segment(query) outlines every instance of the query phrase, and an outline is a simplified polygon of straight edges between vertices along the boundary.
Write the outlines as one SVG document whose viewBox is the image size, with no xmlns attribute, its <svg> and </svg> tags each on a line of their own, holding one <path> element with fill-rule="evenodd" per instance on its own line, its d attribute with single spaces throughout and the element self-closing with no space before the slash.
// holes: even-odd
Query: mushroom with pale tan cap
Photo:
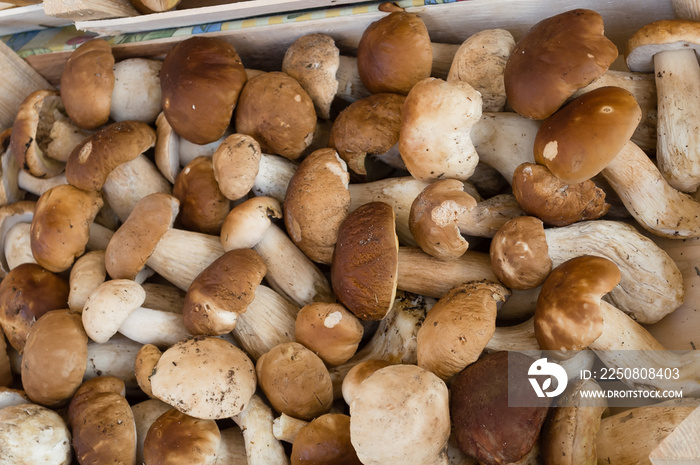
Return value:
<svg viewBox="0 0 700 465">
<path fill-rule="evenodd" d="M 350 405 L 350 423 L 351 441 L 361 462 L 366 465 L 410 465 L 447 464 L 445 452 L 450 432 L 450 420 L 448 390 L 444 382 L 432 373 L 414 365 L 393 365 L 378 370 L 364 380 L 357 389 Z"/>
<path fill-rule="evenodd" d="M 333 389 L 329 373 L 322 360 L 310 350 L 297 342 L 288 342 L 277 346 L 260 357 L 256 364 L 256 368 L 259 385 L 274 409 L 293 417 L 308 421 L 329 411 L 333 401 Z"/>
<path fill-rule="evenodd" d="M 319 269 L 289 238 L 272 220 L 282 218 L 282 208 L 278 201 L 269 197 L 254 197 L 243 202 L 232 209 L 225 218 L 221 230 L 221 242 L 225 251 L 243 248 L 251 248 L 261 255 L 267 269 L 266 280 L 274 290 L 300 306 L 316 301 L 333 302 L 335 297 L 328 281 Z"/>
<path fill-rule="evenodd" d="M 173 465 L 180 464 L 203 465 L 214 465 L 221 442 L 221 435 L 217 423 L 211 419 L 201 419 L 190 416 L 172 408 L 159 416 L 151 425 L 145 438 L 143 449 L 144 462 L 149 465 Z"/>
<path fill-rule="evenodd" d="M 540 285 L 550 273 L 551 268 L 579 255 L 596 255 L 610 259 L 623 271 L 621 284 L 612 290 L 608 296 L 611 302 L 641 323 L 656 322 L 680 306 L 684 298 L 684 287 L 681 273 L 676 264 L 666 252 L 632 226 L 622 222 L 603 220 L 581 222 L 558 228 L 544 228 L 541 221 L 533 217 L 521 217 L 510 221 L 498 232 L 492 241 L 490 253 L 495 274 L 510 289 L 524 289 Z"/>
<path fill-rule="evenodd" d="M 105 255 L 105 250 L 93 250 L 84 254 L 76 260 L 71 268 L 69 278 L 69 284 L 68 307 L 71 311 L 82 313 L 85 302 L 91 293 L 101 284 L 106 280 Z"/>
<path fill-rule="evenodd" d="M 110 116 L 113 121 L 135 120 L 150 124 L 154 123 L 162 108 L 162 102 L 160 79 L 160 74 L 163 61 L 144 58 L 129 58 L 116 63 L 113 68 L 115 81 L 114 88 L 112 92 Z"/>
<path fill-rule="evenodd" d="M 84 253 L 90 236 L 90 229 L 94 219 L 103 204 L 101 194 L 96 191 L 87 191 L 68 185 L 60 185 L 50 189 L 40 196 L 36 204 L 30 232 L 31 236 L 31 250 L 38 264 L 50 271 L 55 272 L 65 271 L 71 267 L 75 259 Z"/>
<path fill-rule="evenodd" d="M 104 376 L 85 381 L 73 396 L 68 409 L 68 422 L 71 427 L 73 445 L 78 463 L 112 463 L 135 464 L 136 448 L 136 426 L 131 408 L 125 397 L 125 386 L 123 381 L 114 377 Z"/>
<path fill-rule="evenodd" d="M 342 305 L 335 303 L 314 302 L 301 308 L 295 322 L 295 337 L 297 341 L 313 351 L 329 366 L 339 365 L 345 362 L 355 354 L 364 334 L 364 329 L 360 321 Z"/>
<path fill-rule="evenodd" d="M 544 283 L 538 299 L 534 320 L 537 341 L 543 350 L 578 350 L 590 347 L 606 365 L 614 369 L 638 366 L 661 366 L 670 368 L 683 366 L 677 379 L 650 379 L 640 380 L 626 379 L 621 381 L 633 387 L 639 385 L 652 386 L 659 389 L 680 389 L 685 395 L 696 396 L 700 390 L 700 352 L 692 351 L 682 354 L 670 353 L 638 323 L 621 311 L 600 298 L 617 285 L 620 279 L 620 269 L 610 260 L 600 257 L 583 255 L 567 261 L 555 268 Z"/>
<path fill-rule="evenodd" d="M 71 435 L 69 428 L 59 414 L 52 410 L 38 405 L 27 402 L 22 404 L 0 408 L 0 451 L 2 451 L 2 461 L 7 464 L 18 465 L 33 465 L 41 463 L 47 465 L 68 465 L 72 464 Z"/>
<path fill-rule="evenodd" d="M 528 118 L 545 119 L 558 110 L 574 92 L 587 85 L 606 72 L 618 55 L 617 47 L 604 35 L 603 18 L 598 12 L 585 9 L 575 9 L 545 19 L 532 27 L 518 42 L 510 55 L 505 68 L 504 80 L 508 102 L 517 113 Z"/>
<path fill-rule="evenodd" d="M 316 126 L 317 118 L 311 98 L 295 79 L 283 72 L 269 72 L 254 77 L 247 83 L 241 92 L 235 116 L 235 126 L 237 132 L 250 135 L 260 144 L 262 151 L 283 156 L 292 160 L 298 159 L 311 144 Z"/>
<path fill-rule="evenodd" d="M 156 365 L 150 378 L 152 392 L 155 397 L 169 404 L 178 410 L 196 418 L 207 419 L 220 419 L 237 415 L 246 408 L 256 389 L 256 379 L 255 368 L 249 357 L 241 350 L 230 343 L 219 338 L 209 337 L 196 337 L 176 344 L 165 351 Z"/>
<path fill-rule="evenodd" d="M 169 123 L 178 135 L 195 144 L 207 144 L 220 138 L 229 126 L 242 89 L 247 79 L 245 71 L 240 59 L 233 46 L 222 39 L 209 37 L 192 37 L 179 43 L 169 51 L 164 60 L 160 75 L 162 95 L 163 111 Z"/>
<path fill-rule="evenodd" d="M 630 71 L 654 72 L 657 95 L 657 139 L 656 152 L 659 169 L 672 187 L 684 192 L 694 193 L 700 185 L 700 138 L 697 134 L 697 126 L 695 122 L 700 118 L 700 67 L 697 60 L 700 55 L 700 22 L 685 20 L 662 20 L 645 25 L 634 33 L 628 40 L 625 59 Z"/>
<path fill-rule="evenodd" d="M 43 315 L 48 311 L 66 308 L 68 296 L 68 283 L 61 277 L 35 264 L 24 264 L 12 269 L 0 283 L 0 324 L 9 342 L 18 352 L 22 353 L 31 326 Z"/>
<path fill-rule="evenodd" d="M 417 83 L 408 94 L 404 103 L 401 116 L 401 127 L 399 137 L 399 150 L 406 167 L 412 176 L 422 180 L 448 178 L 466 180 L 472 175 L 479 160 L 471 135 L 472 128 L 482 117 L 482 103 L 480 94 L 468 83 L 459 81 L 445 81 L 435 78 L 427 78 Z"/>
<path fill-rule="evenodd" d="M 342 414 L 330 413 L 317 417 L 299 431 L 293 443 L 291 455 L 291 465 L 300 465 L 304 464 L 313 465 L 362 465 L 352 445 L 350 435 L 350 416 Z"/>
<path fill-rule="evenodd" d="M 110 113 L 112 95 L 114 87 L 114 73 L 113 69 L 115 60 L 108 42 L 102 39 L 92 39 L 80 45 L 73 51 L 67 61 L 61 77 L 60 88 L 61 96 L 66 112 L 70 118 L 77 126 L 87 129 L 94 129 L 108 122 Z"/>
<path fill-rule="evenodd" d="M 162 351 L 156 346 L 152 344 L 146 344 L 141 347 L 137 353 L 134 366 L 134 372 L 137 384 L 142 391 L 151 398 L 154 398 L 151 387 L 150 377 L 158 361 L 162 355 Z"/>
</svg>

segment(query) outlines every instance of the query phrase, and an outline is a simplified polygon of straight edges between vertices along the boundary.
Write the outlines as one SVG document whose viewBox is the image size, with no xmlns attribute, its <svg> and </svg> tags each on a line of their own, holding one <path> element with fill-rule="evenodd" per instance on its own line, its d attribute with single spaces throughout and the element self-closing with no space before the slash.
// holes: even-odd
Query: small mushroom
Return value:
<svg viewBox="0 0 700 465">
<path fill-rule="evenodd" d="M 156 346 L 152 344 L 144 344 L 139 350 L 136 356 L 134 370 L 137 383 L 143 392 L 150 397 L 154 398 L 151 387 L 150 377 L 162 354 L 161 350 Z"/>
<path fill-rule="evenodd" d="M 170 409 L 157 418 L 151 425 L 145 438 L 143 453 L 144 462 L 150 465 L 167 465 L 179 463 L 185 463 L 195 465 L 214 465 L 221 442 L 221 435 L 217 423 L 211 419 L 201 419 L 193 417 L 174 409 Z"/>
<path fill-rule="evenodd" d="M 350 435 L 350 417 L 343 414 L 334 414 L 330 413 L 317 417 L 300 430 L 293 443 L 291 455 L 291 465 L 300 465 L 304 464 L 315 465 L 362 465 L 352 445 Z"/>
<path fill-rule="evenodd" d="M 303 307 L 297 315 L 295 326 L 295 337 L 297 341 L 313 351 L 328 365 L 339 365 L 345 362 L 355 354 L 364 334 L 363 326 L 357 318 L 342 305 L 335 303 L 314 302 Z"/>
<path fill-rule="evenodd" d="M 49 465 L 68 465 L 72 463 L 71 440 L 71 435 L 67 425 L 58 413 L 36 404 L 25 403 L 20 405 L 10 406 L 0 409 L 0 449 L 2 453 L 2 459 L 6 464 L 21 465 L 34 465 L 39 463 Z"/>
<path fill-rule="evenodd" d="M 104 282 L 106 278 L 105 259 L 105 250 L 94 250 L 86 253 L 77 259 L 70 270 L 69 283 L 68 307 L 72 312 L 82 313 L 85 303 L 89 296 L 98 286 Z"/>
</svg>

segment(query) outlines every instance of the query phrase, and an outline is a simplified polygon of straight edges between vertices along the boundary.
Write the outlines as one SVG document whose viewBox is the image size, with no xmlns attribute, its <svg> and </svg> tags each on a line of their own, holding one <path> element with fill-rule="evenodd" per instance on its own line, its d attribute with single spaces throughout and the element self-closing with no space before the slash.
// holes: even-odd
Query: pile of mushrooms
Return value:
<svg viewBox="0 0 700 465">
<path fill-rule="evenodd" d="M 684 19 L 649 24 L 630 37 L 625 70 L 610 70 L 620 51 L 605 35 L 601 14 L 580 8 L 546 18 L 517 40 L 505 29 L 482 30 L 459 44 L 433 44 L 420 14 L 394 10 L 365 29 L 354 56 L 342 55 L 330 34 L 300 36 L 287 50 L 280 69 L 248 70 L 231 43 L 201 34 L 179 42 L 161 59 L 134 57 L 117 62 L 108 43 L 97 38 L 80 45 L 67 60 L 58 91 L 42 90 L 26 97 L 10 132 L 2 134 L 0 233 L 0 462 L 18 464 L 353 464 L 378 465 L 651 463 L 684 451 L 670 432 L 698 430 L 700 399 L 700 321 L 687 280 L 698 265 L 678 257 L 693 255 L 700 232 L 700 74 L 697 60 L 700 23 Z M 596 381 L 579 377 L 594 366 L 625 370 L 636 366 L 679 369 L 679 379 L 628 382 L 633 389 L 682 389 L 685 399 L 629 409 L 585 401 L 581 393 L 602 391 Z M 561 397 L 538 403 L 527 379 L 541 351 L 553 351 L 570 384 Z M 669 331 L 667 321 L 684 314 L 684 324 Z M 146 13 L 158 3 L 137 2 Z"/>
</svg>

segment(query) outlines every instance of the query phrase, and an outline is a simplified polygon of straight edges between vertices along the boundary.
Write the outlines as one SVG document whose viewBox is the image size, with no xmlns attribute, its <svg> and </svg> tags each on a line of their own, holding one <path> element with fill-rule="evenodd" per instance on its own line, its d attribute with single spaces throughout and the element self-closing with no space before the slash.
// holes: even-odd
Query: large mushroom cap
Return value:
<svg viewBox="0 0 700 465">
<path fill-rule="evenodd" d="M 618 56 L 618 51 L 615 45 L 605 37 L 602 16 L 595 11 L 584 9 L 575 9 L 548 18 L 533 26 L 520 40 L 511 54 L 505 68 L 505 86 L 508 101 L 515 111 L 525 117 L 536 119 L 544 119 L 552 114 L 577 90 L 587 85 L 604 73 Z"/>
<path fill-rule="evenodd" d="M 230 134 L 217 148 L 212 157 L 212 164 L 215 178 L 221 191 L 225 197 L 234 201 L 242 198 L 250 192 L 254 185 L 259 169 L 262 153 L 259 143 L 252 137 L 242 134 Z"/>
<path fill-rule="evenodd" d="M 232 45 L 220 39 L 196 36 L 181 42 L 168 52 L 161 70 L 161 82 L 163 109 L 165 116 L 172 127 L 179 136 L 193 143 L 202 145 L 215 141 L 221 137 L 229 126 L 233 112 L 247 77 L 239 56 Z"/>
<path fill-rule="evenodd" d="M 579 350 L 585 348 L 603 333 L 603 319 L 600 307 L 601 297 L 609 292 L 618 284 L 621 278 L 620 270 L 615 263 L 605 258 L 596 256 L 579 256 L 565 262 L 554 269 L 545 281 L 539 295 L 534 320 L 536 339 L 543 350 Z"/>
<path fill-rule="evenodd" d="M 392 92 L 406 95 L 417 82 L 430 76 L 432 68 L 433 54 L 428 30 L 422 20 L 415 14 L 403 12 L 394 12 L 368 26 L 363 33 L 357 48 L 358 69 L 362 82 L 371 93 Z"/>
<path fill-rule="evenodd" d="M 555 176 L 567 184 L 577 184 L 590 179 L 606 167 L 628 141 L 634 132 L 641 118 L 641 110 L 634 97 L 629 91 L 618 87 L 602 87 L 586 93 L 570 102 L 543 122 L 536 135 L 533 150 L 535 161 L 548 167 Z"/>
<path fill-rule="evenodd" d="M 369 320 L 382 320 L 391 309 L 396 294 L 398 278 L 398 239 L 396 233 L 394 212 L 391 206 L 382 202 L 371 202 L 360 207 L 348 215 L 338 231 L 338 238 L 331 266 L 331 278 L 333 289 L 341 302 L 360 319 Z"/>
<path fill-rule="evenodd" d="M 292 77 L 282 72 L 270 72 L 261 74 L 251 79 L 242 90 L 235 116 L 235 126 L 237 132 L 250 135 L 259 143 L 263 152 L 277 154 L 293 160 L 299 158 L 312 142 L 317 120 L 316 114 L 312 100 L 299 83 Z"/>
<path fill-rule="evenodd" d="M 189 416 L 174 409 L 167 411 L 155 420 L 148 430 L 145 438 L 143 454 L 145 463 L 152 465 L 175 465 L 179 464 L 202 465 L 214 465 L 221 440 L 221 434 L 215 421 L 206 419 L 200 419 Z"/>
<path fill-rule="evenodd" d="M 79 46 L 68 59 L 62 74 L 60 86 L 61 96 L 67 113 L 72 121 L 81 128 L 94 129 L 106 123 L 109 119 L 111 99 L 115 81 L 113 67 L 115 62 L 109 43 L 102 39 L 92 39 Z"/>
<path fill-rule="evenodd" d="M 204 419 L 220 419 L 237 415 L 247 406 L 256 389 L 256 375 L 253 363 L 244 352 L 223 339 L 211 337 L 196 337 L 174 345 L 164 352 L 157 364 L 151 377 L 151 386 L 153 395 L 182 412 L 194 417 Z"/>
<path fill-rule="evenodd" d="M 648 24 L 639 29 L 629 38 L 626 53 L 626 62 L 631 71 L 654 72 L 654 62 L 653 57 L 656 53 L 667 50 L 679 50 L 694 49 L 696 54 L 700 57 L 700 25 L 699 21 L 679 20 L 660 20 Z"/>
<path fill-rule="evenodd" d="M 3 464 L 12 465 L 70 465 L 72 460 L 71 445 L 71 434 L 66 424 L 58 413 L 39 405 L 26 403 L 21 405 L 11 406 L 0 409 L 0 449 L 2 453 L 0 460 Z"/>
<path fill-rule="evenodd" d="M 11 345 L 18 351 L 22 352 L 31 326 L 43 315 L 48 311 L 66 308 L 69 290 L 67 281 L 36 264 L 27 263 L 18 266 L 9 272 L 7 276 L 0 283 L 0 324 Z"/>
</svg>

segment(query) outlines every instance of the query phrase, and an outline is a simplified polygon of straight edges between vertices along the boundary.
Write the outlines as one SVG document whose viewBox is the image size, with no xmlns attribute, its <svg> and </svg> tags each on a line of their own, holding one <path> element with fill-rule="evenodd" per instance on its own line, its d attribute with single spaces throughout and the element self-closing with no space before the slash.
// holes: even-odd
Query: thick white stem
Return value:
<svg viewBox="0 0 700 465">
<path fill-rule="evenodd" d="M 30 236 L 31 223 L 21 222 L 11 227 L 7 232 L 4 244 L 4 254 L 7 261 L 8 270 L 11 270 L 20 265 L 26 263 L 36 263 L 31 248 L 31 234 Z"/>
<path fill-rule="evenodd" d="M 534 328 L 534 321 L 532 318 L 518 325 L 503 327 L 497 327 L 492 337 L 486 345 L 485 350 L 490 352 L 501 351 L 520 351 L 541 350 L 535 337 Z"/>
<path fill-rule="evenodd" d="M 700 185 L 700 67 L 694 50 L 690 48 L 683 50 L 671 50 L 659 52 L 654 55 L 654 73 L 656 81 L 658 104 L 657 162 L 660 170 L 671 186 L 684 192 L 694 193 Z"/>
<path fill-rule="evenodd" d="M 512 194 L 500 194 L 479 202 L 474 208 L 463 214 L 458 216 L 458 226 L 461 233 L 472 236 L 492 238 L 499 229 L 508 221 L 512 219 L 525 214 L 515 198 Z"/>
<path fill-rule="evenodd" d="M 292 417 L 283 413 L 273 421 L 273 434 L 278 440 L 290 443 L 293 443 L 295 438 L 301 429 L 306 426 L 309 422 Z"/>
<path fill-rule="evenodd" d="M 184 320 L 181 314 L 141 307 L 139 307 L 131 313 L 129 317 L 120 325 L 119 332 L 130 339 L 138 342 L 142 344 L 152 344 L 161 348 L 166 348 L 186 339 L 191 337 L 184 324 Z"/>
<path fill-rule="evenodd" d="M 89 237 L 87 245 L 87 249 L 92 250 L 105 250 L 111 239 L 114 234 L 114 231 L 99 224 L 94 222 L 90 225 L 89 232 Z"/>
<path fill-rule="evenodd" d="M 290 180 L 296 171 L 297 165 L 291 161 L 283 157 L 275 155 L 270 155 L 262 153 L 259 164 L 258 173 L 255 179 L 252 189 L 253 193 L 257 196 L 266 196 L 274 198 L 281 203 L 283 203 L 286 195 L 286 191 Z"/>
<path fill-rule="evenodd" d="M 328 281 L 318 268 L 289 238 L 286 233 L 274 224 L 270 224 L 261 239 L 253 248 L 263 259 L 267 267 L 266 279 L 272 288 L 301 307 L 315 301 L 326 302 L 335 302 L 335 296 Z"/>
<path fill-rule="evenodd" d="M 50 178 L 38 178 L 32 175 L 24 169 L 20 169 L 18 173 L 18 184 L 19 188 L 27 192 L 40 196 L 45 192 L 51 188 L 59 185 L 68 184 L 64 173 Z"/>
<path fill-rule="evenodd" d="M 258 396 L 254 395 L 245 409 L 239 414 L 232 418 L 243 432 L 248 465 L 288 465 L 289 461 L 280 441 L 275 438 L 272 431 L 274 418 L 271 408 Z"/>
<path fill-rule="evenodd" d="M 140 391 L 135 375 L 134 368 L 137 353 L 142 346 L 142 344 L 119 335 L 115 335 L 104 343 L 97 343 L 93 341 L 89 341 L 87 351 L 88 355 L 87 368 L 83 379 L 89 379 L 100 376 L 114 376 L 124 381 L 128 392 L 136 393 Z"/>
</svg>

